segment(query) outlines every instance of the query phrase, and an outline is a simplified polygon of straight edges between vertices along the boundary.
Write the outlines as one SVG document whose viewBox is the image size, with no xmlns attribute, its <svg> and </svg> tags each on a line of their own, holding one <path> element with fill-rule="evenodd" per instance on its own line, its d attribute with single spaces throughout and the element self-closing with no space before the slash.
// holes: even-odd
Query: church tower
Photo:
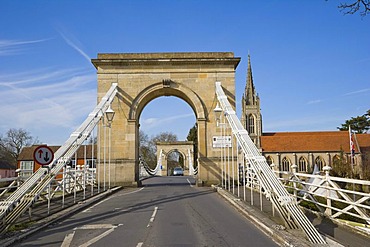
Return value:
<svg viewBox="0 0 370 247">
<path fill-rule="evenodd" d="M 260 101 L 259 97 L 256 93 L 253 81 L 252 70 L 251 66 L 250 55 L 248 55 L 248 65 L 246 83 L 245 91 L 242 97 L 242 113 L 241 120 L 243 125 L 248 132 L 250 137 L 257 147 L 261 149 L 261 145 L 262 125 L 262 118 L 260 108 Z"/>
</svg>

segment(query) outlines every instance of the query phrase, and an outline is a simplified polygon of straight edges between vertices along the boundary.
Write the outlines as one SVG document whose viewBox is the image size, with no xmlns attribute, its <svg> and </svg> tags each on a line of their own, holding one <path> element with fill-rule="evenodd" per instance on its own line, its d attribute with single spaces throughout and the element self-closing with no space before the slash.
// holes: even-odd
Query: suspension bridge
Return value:
<svg viewBox="0 0 370 247">
<path fill-rule="evenodd" d="M 235 112 L 235 83 L 234 72 L 241 58 L 234 58 L 233 53 L 180 53 L 154 54 L 99 54 L 98 59 L 91 60 L 98 70 L 98 93 L 99 103 L 82 124 L 72 133 L 67 141 L 55 152 L 53 161 L 49 165 L 41 167 L 24 181 L 16 181 L 1 193 L 0 210 L 0 231 L 5 232 L 28 210 L 30 214 L 33 206 L 40 200 L 45 200 L 47 206 L 57 195 L 64 203 L 65 197 L 83 193 L 83 199 L 104 192 L 118 186 L 139 186 L 143 178 L 160 175 L 162 164 L 162 150 L 160 150 L 155 169 L 150 168 L 140 154 L 138 147 L 139 116 L 146 104 L 153 99 L 162 96 L 172 95 L 185 100 L 194 109 L 198 126 L 198 159 L 195 163 L 189 158 L 189 175 L 194 177 L 198 186 L 215 185 L 231 192 L 245 199 L 246 187 L 252 193 L 257 192 L 271 203 L 273 211 L 279 215 L 285 227 L 289 229 L 299 229 L 312 244 L 328 244 L 325 238 L 319 232 L 297 204 L 302 200 L 310 200 L 324 213 L 334 218 L 342 214 L 348 213 L 370 224 L 370 219 L 367 213 L 370 208 L 367 204 L 369 197 L 368 193 L 352 192 L 356 197 L 347 196 L 351 191 L 342 190 L 334 181 L 327 176 L 314 175 L 320 182 L 309 184 L 298 175 L 293 174 L 288 183 L 280 181 L 282 177 L 276 175 L 249 136 L 247 131 L 241 123 Z M 96 151 L 93 145 L 91 153 L 96 153 L 96 164 L 89 166 L 85 160 L 84 164 L 71 166 L 71 162 L 78 151 L 89 145 L 89 140 L 97 138 Z M 326 193 L 326 204 L 317 201 L 314 196 L 320 188 Z M 341 209 L 336 208 L 330 203 L 334 200 L 341 200 L 347 203 L 348 207 Z M 370 186 L 370 182 L 357 180 L 352 182 Z M 330 195 L 330 190 L 342 196 L 336 198 Z M 187 155 L 191 156 L 190 149 Z"/>
</svg>

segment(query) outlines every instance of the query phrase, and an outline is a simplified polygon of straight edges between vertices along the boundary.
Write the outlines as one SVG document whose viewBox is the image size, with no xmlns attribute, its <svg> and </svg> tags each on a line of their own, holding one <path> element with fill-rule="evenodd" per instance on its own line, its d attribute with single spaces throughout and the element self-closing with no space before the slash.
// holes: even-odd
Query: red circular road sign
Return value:
<svg viewBox="0 0 370 247">
<path fill-rule="evenodd" d="M 53 160 L 54 158 L 54 154 L 52 150 L 47 146 L 43 145 L 45 146 L 40 146 L 35 149 L 34 154 L 34 160 L 41 165 L 46 165 L 50 164 Z"/>
</svg>

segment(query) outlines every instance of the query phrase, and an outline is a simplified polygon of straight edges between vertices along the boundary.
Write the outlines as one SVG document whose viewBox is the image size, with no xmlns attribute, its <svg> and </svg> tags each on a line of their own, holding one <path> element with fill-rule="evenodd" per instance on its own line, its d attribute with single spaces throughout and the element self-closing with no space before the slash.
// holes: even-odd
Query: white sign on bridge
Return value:
<svg viewBox="0 0 370 247">
<path fill-rule="evenodd" d="M 221 148 L 232 147 L 232 140 L 231 136 L 213 136 L 213 148 Z"/>
</svg>

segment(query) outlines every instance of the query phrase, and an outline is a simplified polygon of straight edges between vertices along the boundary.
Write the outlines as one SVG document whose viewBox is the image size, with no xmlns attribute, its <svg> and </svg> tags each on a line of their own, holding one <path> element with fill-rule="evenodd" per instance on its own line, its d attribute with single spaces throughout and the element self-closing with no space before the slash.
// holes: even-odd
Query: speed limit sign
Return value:
<svg viewBox="0 0 370 247">
<path fill-rule="evenodd" d="M 54 158 L 54 154 L 52 150 L 47 146 L 43 145 L 45 146 L 40 146 L 35 149 L 34 154 L 34 160 L 39 164 L 43 166 L 46 165 L 50 164 L 53 160 Z"/>
</svg>

